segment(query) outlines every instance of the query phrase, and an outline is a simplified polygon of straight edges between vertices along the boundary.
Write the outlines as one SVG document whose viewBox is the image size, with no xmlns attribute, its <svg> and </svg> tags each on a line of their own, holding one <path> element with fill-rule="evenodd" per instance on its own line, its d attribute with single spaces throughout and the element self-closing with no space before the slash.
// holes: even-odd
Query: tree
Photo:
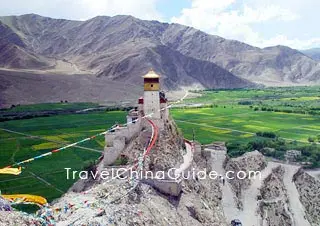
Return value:
<svg viewBox="0 0 320 226">
<path fill-rule="evenodd" d="M 314 142 L 314 138 L 310 137 L 308 138 L 308 142 L 313 143 Z"/>
</svg>

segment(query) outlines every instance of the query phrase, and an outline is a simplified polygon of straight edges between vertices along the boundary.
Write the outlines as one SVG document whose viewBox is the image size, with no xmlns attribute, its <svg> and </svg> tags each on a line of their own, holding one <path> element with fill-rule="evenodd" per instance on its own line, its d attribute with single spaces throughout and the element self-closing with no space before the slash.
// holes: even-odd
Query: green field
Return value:
<svg viewBox="0 0 320 226">
<path fill-rule="evenodd" d="M 0 123 L 0 128 L 3 128 L 32 135 L 42 136 L 43 140 L 29 137 L 0 130 L 0 168 L 44 153 L 64 145 L 60 143 L 71 143 L 96 134 L 106 130 L 116 122 L 122 123 L 125 119 L 125 112 L 121 111 L 116 111 L 108 112 L 102 111 L 93 113 L 62 115 L 29 119 L 7 121 Z M 26 164 L 22 170 L 22 174 L 18 176 L 8 175 L 0 175 L 0 189 L 3 194 L 14 194 L 23 193 L 40 195 L 46 198 L 50 201 L 60 196 L 71 187 L 74 181 L 66 179 L 66 174 L 65 167 L 69 167 L 75 170 L 80 170 L 87 166 L 99 157 L 101 153 L 77 148 L 70 148 Z M 93 140 L 81 144 L 81 146 L 90 148 L 103 151 L 104 141 L 104 137 L 101 136 Z M 36 108 L 32 105 L 28 107 L 23 105 L 23 108 L 28 110 Z M 50 110 L 50 104 L 46 108 Z M 41 177 L 44 181 L 37 178 Z M 55 108 L 56 104 L 51 106 Z M 40 109 L 43 110 L 43 105 Z"/>
<path fill-rule="evenodd" d="M 248 107 L 227 105 L 225 107 L 221 106 L 210 108 L 182 109 L 173 109 L 171 113 L 177 124 L 182 130 L 184 134 L 188 139 L 192 139 L 192 130 L 195 130 L 195 135 L 197 140 L 204 144 L 210 143 L 214 141 L 236 141 L 245 142 L 254 137 L 256 132 L 263 131 L 272 131 L 281 137 L 290 140 L 295 140 L 299 142 L 308 143 L 308 138 L 320 133 L 320 116 L 275 112 L 254 111 Z"/>
<path fill-rule="evenodd" d="M 281 145 L 280 149 L 299 149 L 308 148 L 308 157 L 302 160 L 310 161 L 320 156 L 318 152 L 320 139 L 320 87 L 288 87 L 284 88 L 278 88 L 230 90 L 215 90 L 198 92 L 203 95 L 193 99 L 189 99 L 185 101 L 183 106 L 171 109 L 171 114 L 186 138 L 191 139 L 195 133 L 195 139 L 204 144 L 208 144 L 215 141 L 225 141 L 231 147 L 235 149 L 243 149 L 250 150 L 249 146 L 255 147 L 258 139 L 260 139 L 259 143 L 266 142 L 264 138 L 260 138 L 256 136 L 256 132 L 271 132 L 275 134 L 278 139 L 285 141 L 285 145 Z M 279 140 L 267 145 L 278 147 Z M 200 107 L 193 107 L 193 104 L 204 104 Z M 280 150 L 284 153 L 285 150 Z"/>
</svg>

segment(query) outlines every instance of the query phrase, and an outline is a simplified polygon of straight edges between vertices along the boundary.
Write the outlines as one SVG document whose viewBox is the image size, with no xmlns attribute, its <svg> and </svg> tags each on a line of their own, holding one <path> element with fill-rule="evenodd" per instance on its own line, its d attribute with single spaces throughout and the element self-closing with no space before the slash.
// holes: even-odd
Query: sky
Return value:
<svg viewBox="0 0 320 226">
<path fill-rule="evenodd" d="M 280 45 L 285 45 L 297 49 L 304 49 L 320 47 L 320 28 L 319 30 L 320 13 L 318 13 L 320 6 L 320 0 L 49 0 L 0 0 L 0 16 L 25 14 L 29 13 L 33 13 L 54 18 L 60 18 L 78 20 L 85 20 L 100 15 L 112 16 L 117 15 L 131 15 L 141 19 L 152 20 L 158 20 L 162 22 L 177 23 L 193 27 L 213 35 L 217 35 L 225 38 L 238 40 L 261 48 L 269 46 Z"/>
</svg>

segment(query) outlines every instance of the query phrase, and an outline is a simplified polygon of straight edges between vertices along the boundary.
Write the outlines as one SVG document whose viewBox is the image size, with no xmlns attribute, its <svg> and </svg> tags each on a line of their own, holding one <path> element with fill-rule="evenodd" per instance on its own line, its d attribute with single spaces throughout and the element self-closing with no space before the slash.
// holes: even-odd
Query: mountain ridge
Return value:
<svg viewBox="0 0 320 226">
<path fill-rule="evenodd" d="M 204 88 L 227 88 L 250 87 L 254 85 L 245 79 L 236 77 L 236 76 L 211 62 L 206 63 L 199 59 L 195 59 L 189 56 L 184 56 L 175 50 L 159 51 L 159 49 L 169 48 L 162 44 L 161 39 L 162 34 L 169 24 L 165 24 L 155 21 L 143 21 L 131 16 L 121 16 L 109 17 L 101 16 L 90 19 L 86 21 L 72 21 L 47 18 L 32 14 L 19 16 L 1 17 L 0 20 L 14 27 L 14 30 L 22 34 L 24 42 L 28 49 L 41 56 L 61 59 L 76 64 L 80 69 L 89 70 L 99 76 L 106 76 L 113 80 L 121 80 L 121 77 L 131 80 L 137 83 L 140 76 L 150 68 L 155 68 L 159 73 L 164 75 L 164 87 L 168 89 L 177 89 L 181 86 L 187 85 L 184 79 L 192 83 L 188 86 L 198 86 Z M 189 74 L 190 68 L 186 71 L 180 66 L 187 63 L 184 60 L 198 68 L 192 71 L 206 72 L 204 65 L 212 69 L 215 69 L 216 73 L 199 74 L 196 76 Z M 161 54 L 171 52 L 177 59 L 172 59 L 172 62 L 176 60 L 181 64 L 167 62 L 171 66 L 158 64 L 164 59 L 171 56 L 164 56 Z M 181 79 L 175 81 L 175 85 L 172 81 L 171 74 L 177 74 L 177 71 L 181 72 Z M 215 74 L 222 75 L 223 82 L 217 81 Z M 159 59 L 151 59 L 147 54 L 151 54 L 154 50 L 158 50 L 152 57 Z M 210 80 L 204 81 L 203 76 L 205 76 Z M 138 62 L 139 58 L 144 59 L 144 61 Z M 203 82 L 198 82 L 197 76 Z M 128 72 L 127 67 L 133 69 Z M 119 71 L 120 67 L 124 69 Z M 133 65 L 125 65 L 129 63 Z"/>
<path fill-rule="evenodd" d="M 162 77 L 165 90 L 174 90 L 185 86 L 200 88 L 235 88 L 254 87 L 260 84 L 271 86 L 294 85 L 311 85 L 320 83 L 320 63 L 298 51 L 285 46 L 275 46 L 264 48 L 255 47 L 239 41 L 225 39 L 215 35 L 211 35 L 191 27 L 173 23 L 172 24 L 138 19 L 132 16 L 120 15 L 111 17 L 107 16 L 98 16 L 85 21 L 54 19 L 33 14 L 0 17 L 0 23 L 8 30 L 6 35 L 0 34 L 0 46 L 5 44 L 4 38 L 11 34 L 15 41 L 21 42 L 17 52 L 12 52 L 10 56 L 0 55 L 0 67 L 12 69 L 30 69 L 54 72 L 59 67 L 61 73 L 85 73 L 93 74 L 99 77 L 106 77 L 113 81 L 125 81 L 140 84 L 141 75 L 147 72 L 150 68 L 154 68 Z M 9 49 L 16 45 L 11 39 Z"/>
<path fill-rule="evenodd" d="M 302 54 L 303 53 L 307 56 L 315 60 L 320 62 L 320 48 L 311 48 L 313 49 L 301 50 Z"/>
</svg>

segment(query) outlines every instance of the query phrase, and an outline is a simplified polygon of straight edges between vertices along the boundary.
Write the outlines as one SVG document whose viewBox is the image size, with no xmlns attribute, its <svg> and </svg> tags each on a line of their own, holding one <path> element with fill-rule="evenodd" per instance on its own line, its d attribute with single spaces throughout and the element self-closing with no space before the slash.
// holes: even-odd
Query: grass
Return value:
<svg viewBox="0 0 320 226">
<path fill-rule="evenodd" d="M 313 126 L 315 124 L 320 124 L 320 116 L 310 116 L 286 113 L 287 114 L 279 114 L 276 112 L 269 112 L 255 111 L 248 109 L 239 108 L 228 106 L 227 107 L 188 109 L 174 109 L 170 111 L 179 126 L 187 138 L 191 138 L 193 129 L 196 129 L 196 138 L 202 143 L 208 143 L 219 140 L 228 141 L 232 140 L 245 141 L 249 140 L 253 132 L 253 134 L 260 131 L 270 131 L 274 132 L 283 138 L 290 139 L 294 139 L 301 142 L 308 142 L 308 138 L 318 131 L 320 133 L 317 129 L 313 130 L 309 129 L 309 126 Z"/>
<path fill-rule="evenodd" d="M 186 138 L 192 139 L 194 134 L 196 140 L 203 144 L 207 144 L 216 141 L 225 141 L 228 149 L 228 155 L 232 157 L 238 156 L 248 151 L 258 150 L 268 156 L 283 160 L 285 159 L 285 151 L 294 149 L 300 150 L 302 154 L 297 160 L 298 161 L 307 163 L 306 167 L 315 168 L 320 167 L 320 100 L 319 96 L 320 92 L 320 87 L 286 87 L 284 88 L 270 88 L 254 90 L 253 89 L 233 90 L 219 90 L 203 91 L 201 97 L 187 100 L 180 107 L 171 109 L 171 113 L 181 131 L 183 132 Z M 274 137 L 263 137 L 257 136 L 258 131 L 261 134 L 274 134 Z M 275 149 L 275 152 L 268 152 L 266 147 Z"/>
<path fill-rule="evenodd" d="M 172 108 L 171 114 L 187 138 L 192 138 L 193 129 L 195 131 L 196 139 L 202 143 L 206 144 L 215 141 L 231 141 L 248 142 L 255 136 L 254 134 L 259 131 L 269 131 L 274 132 L 281 137 L 290 140 L 295 140 L 302 143 L 308 143 L 308 138 L 320 134 L 320 115 L 311 115 L 306 112 L 311 109 L 317 109 L 320 105 L 319 97 L 320 87 L 286 87 L 284 88 L 272 88 L 253 90 L 254 89 L 234 90 L 225 90 L 203 91 L 201 97 L 186 100 L 184 104 L 202 103 L 211 106 L 206 108 Z M 266 106 L 281 109 L 285 109 L 289 107 L 294 109 L 305 110 L 305 114 L 268 111 L 254 110 L 255 105 L 259 107 Z"/>
<path fill-rule="evenodd" d="M 28 163 L 23 166 L 22 174 L 18 176 L 8 175 L 0 175 L 0 189 L 3 194 L 14 194 L 23 193 L 39 195 L 44 197 L 51 201 L 59 197 L 70 188 L 74 181 L 66 179 L 66 172 L 64 168 L 69 167 L 75 170 L 79 170 L 83 169 L 99 157 L 99 153 L 72 147 L 44 158 Z M 106 130 L 112 126 L 115 122 L 123 123 L 125 119 L 125 112 L 121 111 L 112 111 L 110 112 L 99 112 L 84 114 L 59 115 L 48 117 L 42 117 L 30 119 L 6 121 L 0 123 L 0 128 L 3 128 L 32 135 L 40 136 L 46 139 L 59 142 L 72 143 Z M 0 168 L 41 154 L 64 145 L 48 141 L 24 136 L 0 130 Z M 103 150 L 104 142 L 104 137 L 102 136 L 93 140 L 80 144 L 82 146 L 98 150 Z M 53 186 L 49 185 L 36 178 L 34 175 L 39 176 Z M 36 109 L 34 106 L 30 106 L 24 110 Z M 43 110 L 43 105 L 35 107 L 39 110 Z M 46 105 L 45 110 L 51 110 L 50 105 Z M 56 103 L 51 108 L 56 108 Z M 86 103 L 83 107 L 88 107 Z"/>
</svg>

